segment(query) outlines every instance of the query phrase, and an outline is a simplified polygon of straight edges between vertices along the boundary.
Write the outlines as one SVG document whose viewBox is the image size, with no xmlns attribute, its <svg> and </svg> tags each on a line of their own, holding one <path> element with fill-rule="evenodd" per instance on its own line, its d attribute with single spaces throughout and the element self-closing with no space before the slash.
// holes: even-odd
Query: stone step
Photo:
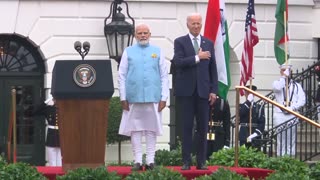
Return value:
<svg viewBox="0 0 320 180">
<path fill-rule="evenodd" d="M 306 143 L 300 144 L 302 143 L 297 143 L 297 151 L 306 152 L 320 152 L 320 147 L 319 143 Z"/>
<path fill-rule="evenodd" d="M 320 143 L 312 142 L 314 143 L 297 143 L 296 148 L 297 153 L 309 153 L 316 154 L 320 153 Z M 273 144 L 273 148 L 276 148 L 276 146 L 277 145 Z M 270 147 L 270 145 L 268 145 L 267 148 L 268 150 Z"/>
<path fill-rule="evenodd" d="M 312 136 L 317 135 L 319 138 L 320 136 L 320 129 L 307 129 L 301 130 L 297 129 L 297 134 L 302 134 L 302 135 L 307 134 L 314 135 Z"/>
</svg>

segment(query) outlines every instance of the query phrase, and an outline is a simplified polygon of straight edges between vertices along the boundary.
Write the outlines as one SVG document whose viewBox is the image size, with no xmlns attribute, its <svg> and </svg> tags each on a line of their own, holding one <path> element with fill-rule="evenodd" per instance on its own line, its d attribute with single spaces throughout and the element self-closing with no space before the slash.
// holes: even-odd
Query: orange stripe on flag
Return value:
<svg viewBox="0 0 320 180">
<path fill-rule="evenodd" d="M 204 36 L 213 41 L 214 42 L 215 42 L 217 34 L 217 32 L 221 22 L 220 21 L 220 7 L 219 0 L 209 0 L 207 10 L 206 19 L 205 23 Z"/>
</svg>

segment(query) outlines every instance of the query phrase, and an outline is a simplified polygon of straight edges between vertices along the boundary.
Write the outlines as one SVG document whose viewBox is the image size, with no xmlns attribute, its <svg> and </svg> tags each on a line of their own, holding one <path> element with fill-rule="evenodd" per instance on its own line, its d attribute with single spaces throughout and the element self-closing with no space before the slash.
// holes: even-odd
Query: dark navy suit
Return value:
<svg viewBox="0 0 320 180">
<path fill-rule="evenodd" d="M 174 68 L 175 78 L 174 80 L 175 94 L 177 102 L 181 108 L 178 121 L 182 124 L 183 131 L 182 134 L 182 153 L 183 163 L 187 164 L 191 164 L 191 156 L 192 146 L 196 147 L 197 164 L 205 164 L 206 157 L 207 143 L 206 137 L 208 129 L 209 111 L 209 93 L 217 94 L 218 90 L 217 72 L 216 63 L 214 55 L 214 45 L 210 40 L 202 36 L 200 46 L 203 51 L 210 51 L 211 55 L 211 60 L 202 60 L 198 63 L 196 63 L 195 56 L 196 55 L 189 34 L 175 39 L 174 44 L 174 56 L 172 61 Z M 195 141 L 197 144 L 192 145 L 192 139 L 194 120 L 196 120 L 196 134 Z"/>
</svg>

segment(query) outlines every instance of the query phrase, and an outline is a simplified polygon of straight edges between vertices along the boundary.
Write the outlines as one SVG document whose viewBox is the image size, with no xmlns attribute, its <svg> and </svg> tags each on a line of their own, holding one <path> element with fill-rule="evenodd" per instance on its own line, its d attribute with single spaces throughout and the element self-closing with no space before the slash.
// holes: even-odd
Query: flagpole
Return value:
<svg viewBox="0 0 320 180">
<path fill-rule="evenodd" d="M 252 133 L 252 107 L 253 103 L 252 101 L 250 106 L 249 121 L 249 135 L 253 134 Z M 252 78 L 250 78 L 250 89 L 252 89 Z"/>
<path fill-rule="evenodd" d="M 12 120 L 13 118 L 13 127 L 12 125 L 13 129 L 13 163 L 16 163 L 17 158 L 16 160 L 17 151 L 16 153 L 17 141 L 17 134 L 16 117 L 16 89 L 12 89 L 12 110 L 13 114 L 11 115 L 13 115 Z"/>
<path fill-rule="evenodd" d="M 285 36 L 284 41 L 285 41 L 284 43 L 285 49 L 285 62 L 286 68 L 288 68 L 288 64 L 287 51 L 288 51 L 287 47 L 288 49 L 287 44 L 287 22 L 286 11 L 284 11 L 284 30 L 285 34 L 284 32 Z M 289 80 L 288 78 L 290 78 L 286 76 L 286 87 L 285 91 L 286 95 L 286 107 L 288 107 L 289 103 L 289 99 L 288 97 L 289 93 L 288 90 L 289 92 L 288 88 Z"/>
</svg>

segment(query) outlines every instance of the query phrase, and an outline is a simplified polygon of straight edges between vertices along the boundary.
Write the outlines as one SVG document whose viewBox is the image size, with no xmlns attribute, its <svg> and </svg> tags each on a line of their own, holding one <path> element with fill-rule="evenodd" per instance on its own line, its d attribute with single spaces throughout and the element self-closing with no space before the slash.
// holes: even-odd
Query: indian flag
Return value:
<svg viewBox="0 0 320 180">
<path fill-rule="evenodd" d="M 289 41 L 287 32 L 288 30 L 288 25 L 287 21 L 288 17 L 288 7 L 287 0 L 278 0 L 277 3 L 276 11 L 275 15 L 277 22 L 276 20 L 276 25 L 274 43 L 274 50 L 276 59 L 279 65 L 280 64 L 281 65 L 285 63 L 286 61 L 286 54 L 289 55 L 286 53 L 286 49 L 285 46 L 287 45 L 288 48 L 288 41 Z"/>
<path fill-rule="evenodd" d="M 227 22 L 225 14 L 226 14 L 225 9 L 225 0 L 209 0 L 207 8 L 206 20 L 205 23 L 204 36 L 208 38 L 214 42 L 215 48 L 215 55 L 217 67 L 218 75 L 219 86 L 219 90 L 218 94 L 221 98 L 226 99 L 231 83 L 229 64 L 230 60 L 229 55 L 229 46 L 228 29 Z"/>
</svg>

